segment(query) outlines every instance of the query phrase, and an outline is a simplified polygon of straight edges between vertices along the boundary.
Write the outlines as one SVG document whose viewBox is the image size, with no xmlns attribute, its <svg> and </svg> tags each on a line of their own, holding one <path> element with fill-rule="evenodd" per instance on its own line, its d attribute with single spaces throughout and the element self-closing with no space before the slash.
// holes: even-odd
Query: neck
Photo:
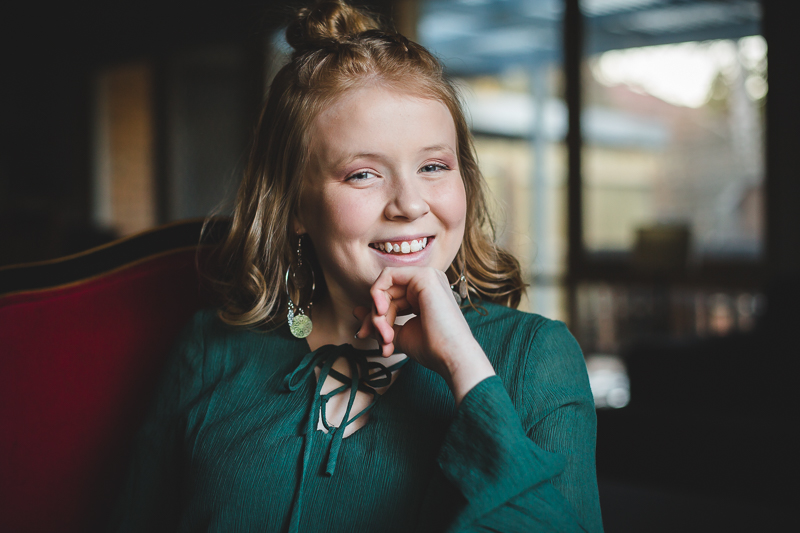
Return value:
<svg viewBox="0 0 800 533">
<path fill-rule="evenodd" d="M 370 339 L 355 339 L 354 336 L 361 323 L 352 315 L 356 304 L 345 298 L 332 297 L 328 291 L 318 301 L 314 303 L 312 316 L 313 328 L 311 333 L 307 338 L 310 349 L 315 350 L 322 346 L 329 344 L 339 345 L 344 344 L 350 344 L 359 349 L 374 349 L 378 347 L 377 341 Z"/>
</svg>

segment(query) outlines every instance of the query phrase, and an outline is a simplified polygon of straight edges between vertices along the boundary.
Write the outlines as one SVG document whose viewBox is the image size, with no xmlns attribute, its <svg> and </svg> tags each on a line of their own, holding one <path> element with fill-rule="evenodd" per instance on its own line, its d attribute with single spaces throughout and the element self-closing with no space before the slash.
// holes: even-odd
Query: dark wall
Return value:
<svg viewBox="0 0 800 533">
<path fill-rule="evenodd" d="M 178 51 L 211 45 L 254 42 L 275 25 L 284 6 L 268 2 L 197 3 L 185 6 L 167 2 L 158 4 L 102 2 L 60 3 L 53 7 L 27 2 L 16 4 L 16 11 L 4 20 L 11 43 L 4 47 L 6 58 L 3 76 L 6 96 L 3 100 L 3 141 L 0 154 L 0 264 L 44 259 L 65 253 L 67 241 L 76 233 L 91 226 L 92 123 L 92 85 L 95 73 L 103 67 L 142 59 L 161 66 Z M 155 94 L 155 100 L 165 100 L 164 94 Z M 253 72 L 253 85 L 261 72 Z M 156 79 L 156 88 L 165 85 Z M 164 152 L 156 146 L 156 155 Z"/>
<path fill-rule="evenodd" d="M 800 72 L 798 66 L 798 54 L 800 50 L 800 37 L 797 31 L 797 18 L 792 16 L 793 3 L 776 0 L 762 0 L 764 15 L 763 31 L 768 44 L 769 78 L 769 90 L 767 108 L 767 224 L 768 228 L 767 245 L 769 268 L 773 278 L 800 278 L 800 166 L 798 162 L 798 149 L 800 142 Z"/>
<path fill-rule="evenodd" d="M 3 141 L 0 145 L 0 265 L 46 259 L 71 251 L 66 245 L 74 233 L 91 228 L 92 122 L 92 82 L 100 68 L 144 59 L 155 67 L 154 98 L 156 127 L 155 170 L 159 222 L 199 214 L 195 202 L 207 203 L 220 193 L 216 190 L 210 193 L 190 187 L 169 173 L 193 173 L 201 165 L 198 182 L 207 182 L 211 173 L 225 174 L 229 182 L 250 135 L 263 94 L 265 38 L 303 1 L 243 0 L 204 2 L 102 2 L 91 0 L 87 2 L 58 3 L 52 7 L 37 2 L 17 2 L 4 18 L 4 56 Z M 221 161 L 196 160 L 168 143 L 227 146 Z M 194 110 L 208 98 L 233 93 L 236 100 L 217 106 L 216 117 L 198 117 Z M 187 121 L 176 129 L 195 132 L 198 121 L 223 124 L 223 129 L 172 140 L 176 128 L 173 119 Z M 390 0 L 367 2 L 380 12 L 390 14 Z M 227 65 L 213 63 L 220 53 L 233 57 Z M 185 93 L 184 101 L 175 103 L 176 91 Z M 251 119 L 229 120 L 231 112 Z M 225 69 L 239 69 L 228 77 Z M 230 136 L 222 130 L 234 128 Z"/>
</svg>

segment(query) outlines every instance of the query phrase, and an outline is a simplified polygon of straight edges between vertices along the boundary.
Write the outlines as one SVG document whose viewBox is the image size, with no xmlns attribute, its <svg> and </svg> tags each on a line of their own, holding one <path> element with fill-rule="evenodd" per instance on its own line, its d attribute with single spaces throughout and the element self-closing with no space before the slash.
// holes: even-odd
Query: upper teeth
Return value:
<svg viewBox="0 0 800 533">
<path fill-rule="evenodd" d="M 427 247 L 428 237 L 417 240 L 397 242 L 376 243 L 372 245 L 385 252 L 394 253 L 401 253 L 406 254 L 419 251 Z"/>
</svg>

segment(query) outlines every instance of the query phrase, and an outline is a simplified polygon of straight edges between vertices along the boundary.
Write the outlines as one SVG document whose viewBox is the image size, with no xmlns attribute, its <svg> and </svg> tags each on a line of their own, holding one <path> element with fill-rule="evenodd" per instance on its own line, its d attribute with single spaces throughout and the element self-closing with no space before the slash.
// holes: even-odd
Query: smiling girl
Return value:
<svg viewBox="0 0 800 533">
<path fill-rule="evenodd" d="M 228 237 L 221 249 L 223 307 L 198 313 L 174 351 L 152 414 L 143 430 L 129 484 L 119 506 L 120 531 L 601 531 L 594 463 L 595 417 L 582 354 L 563 324 L 514 310 L 524 289 L 517 261 L 492 243 L 482 181 L 460 104 L 439 63 L 425 48 L 381 27 L 372 17 L 341 2 L 322 2 L 300 11 L 286 33 L 295 54 L 275 78 L 263 111 Z"/>
</svg>

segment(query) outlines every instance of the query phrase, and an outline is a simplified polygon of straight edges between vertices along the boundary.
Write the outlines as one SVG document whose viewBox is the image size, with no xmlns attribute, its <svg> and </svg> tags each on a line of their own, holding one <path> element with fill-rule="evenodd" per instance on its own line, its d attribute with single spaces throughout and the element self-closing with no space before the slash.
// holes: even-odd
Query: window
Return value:
<svg viewBox="0 0 800 533">
<path fill-rule="evenodd" d="M 566 147 L 564 140 L 567 124 L 567 110 L 561 94 L 563 85 L 562 50 L 563 6 L 560 0 L 527 1 L 429 1 L 421 4 L 417 38 L 443 61 L 450 75 L 459 81 L 476 142 L 479 164 L 497 202 L 495 216 L 499 222 L 498 241 L 513 252 L 520 260 L 531 287 L 522 305 L 529 310 L 555 318 L 567 319 L 567 308 L 564 287 L 567 248 L 566 229 Z"/>
<path fill-rule="evenodd" d="M 497 215 L 503 226 L 498 239 L 521 259 L 530 284 L 528 310 L 567 321 L 586 353 L 599 405 L 619 407 L 628 403 L 624 366 L 617 357 L 627 344 L 640 337 L 722 335 L 750 329 L 763 306 L 756 276 L 764 257 L 764 105 L 768 89 L 766 44 L 760 33 L 760 2 L 753 0 L 463 0 L 451 2 L 421 1 L 417 40 L 436 53 L 462 85 L 482 170 L 498 202 Z M 564 49 L 564 33 L 581 37 L 583 48 L 574 53 Z M 570 124 L 580 124 L 580 135 L 569 135 Z"/>
<path fill-rule="evenodd" d="M 764 102 L 766 94 L 766 43 L 759 33 L 759 4 L 755 2 L 691 2 L 584 0 L 580 4 L 585 17 L 585 57 L 582 67 L 583 99 L 583 230 L 585 247 L 591 251 L 631 251 L 641 230 L 656 226 L 681 229 L 688 236 L 689 257 L 701 262 L 704 255 L 758 257 L 762 251 Z"/>
</svg>

